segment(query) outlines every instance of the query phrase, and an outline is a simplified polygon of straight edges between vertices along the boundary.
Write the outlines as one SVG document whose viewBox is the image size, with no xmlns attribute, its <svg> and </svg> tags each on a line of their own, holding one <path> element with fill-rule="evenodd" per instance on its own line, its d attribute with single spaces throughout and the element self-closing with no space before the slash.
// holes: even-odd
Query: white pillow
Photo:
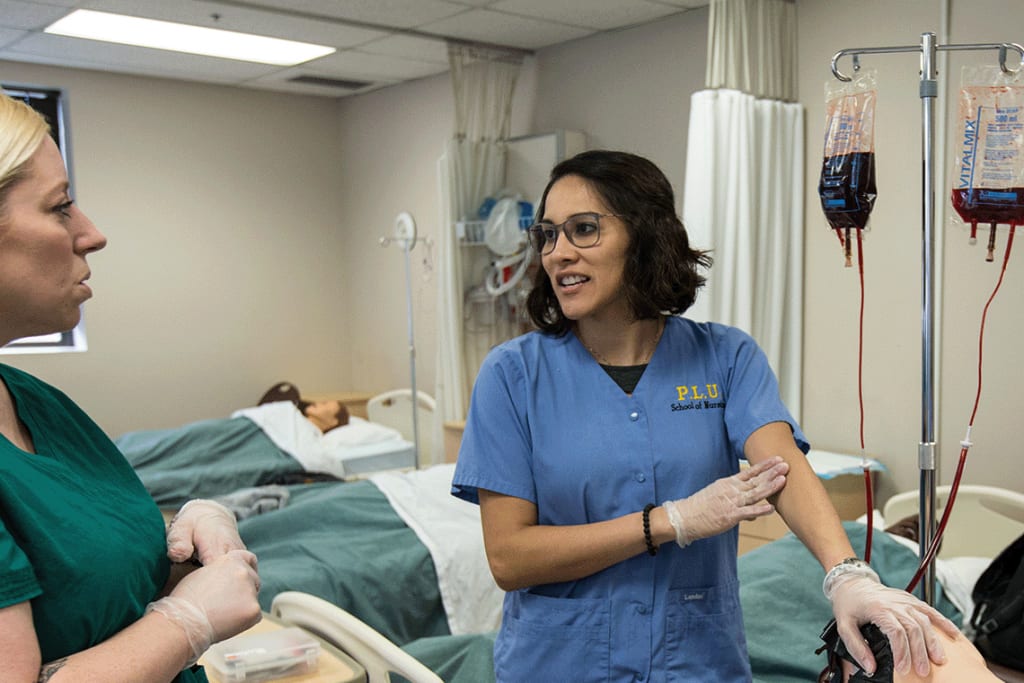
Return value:
<svg viewBox="0 0 1024 683">
<path fill-rule="evenodd" d="M 363 445 L 393 440 L 402 440 L 402 435 L 398 430 L 354 416 L 351 416 L 347 425 L 330 430 L 322 435 L 322 444 L 329 449 L 339 447 Z"/>
</svg>

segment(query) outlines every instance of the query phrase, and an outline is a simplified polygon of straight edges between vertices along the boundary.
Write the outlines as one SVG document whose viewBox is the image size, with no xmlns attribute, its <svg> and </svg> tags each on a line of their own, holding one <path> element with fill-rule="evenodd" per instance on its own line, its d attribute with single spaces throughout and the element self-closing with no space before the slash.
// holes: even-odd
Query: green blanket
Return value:
<svg viewBox="0 0 1024 683">
<path fill-rule="evenodd" d="M 832 616 L 830 606 L 820 590 L 824 572 L 799 540 L 790 533 L 781 539 L 741 556 L 738 563 L 741 600 L 754 681 L 761 683 L 805 683 L 816 680 L 826 658 L 813 652 L 821 645 L 819 635 Z M 493 682 L 493 643 L 496 633 L 419 639 L 402 648 L 424 663 L 449 683 Z M 917 557 L 912 551 L 879 530 L 873 536 L 872 564 L 887 585 L 904 588 L 917 567 Z M 866 535 L 864 525 L 848 522 L 843 525 L 855 549 L 862 552 Z M 961 615 L 938 588 L 936 603 L 938 610 L 958 623 Z"/>
<path fill-rule="evenodd" d="M 157 503 L 163 507 L 177 507 L 190 498 L 219 496 L 243 488 L 281 482 L 302 475 L 304 471 L 300 463 L 277 447 L 256 424 L 246 418 L 235 418 L 205 420 L 170 429 L 130 432 L 114 440 Z"/>
<path fill-rule="evenodd" d="M 493 651 L 496 632 L 482 634 L 432 637 L 419 639 L 406 645 L 402 648 L 433 671 L 446 683 L 494 683 L 495 679 L 493 659 Z M 405 681 L 403 677 L 395 675 L 391 677 L 393 683 Z"/>
<path fill-rule="evenodd" d="M 825 656 L 813 653 L 822 643 L 819 636 L 832 616 L 830 604 L 820 590 L 825 573 L 810 553 L 794 535 L 788 534 L 782 538 L 739 557 L 740 593 L 749 652 L 754 680 L 766 683 L 805 683 L 816 680 L 826 663 Z M 877 529 L 873 535 L 871 564 L 886 585 L 904 589 L 917 567 L 917 557 L 913 552 Z M 844 526 L 854 548 L 862 557 L 867 527 L 853 522 L 845 522 Z M 938 610 L 959 624 L 960 614 L 939 588 L 935 605 Z"/>
<path fill-rule="evenodd" d="M 268 612 L 274 596 L 281 591 L 294 590 L 316 595 L 348 611 L 400 646 L 420 637 L 450 634 L 438 586 L 436 573 L 428 550 L 392 508 L 383 493 L 369 481 L 349 483 L 323 483 L 291 486 L 289 504 L 282 509 L 240 521 L 239 529 L 244 542 L 258 556 L 261 581 L 260 604 Z"/>
</svg>

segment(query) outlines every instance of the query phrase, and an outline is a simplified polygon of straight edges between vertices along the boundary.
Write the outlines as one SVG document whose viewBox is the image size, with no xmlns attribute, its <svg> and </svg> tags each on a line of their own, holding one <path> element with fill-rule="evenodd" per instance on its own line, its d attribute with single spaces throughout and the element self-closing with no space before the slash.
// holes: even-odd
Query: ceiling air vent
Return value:
<svg viewBox="0 0 1024 683">
<path fill-rule="evenodd" d="M 287 80 L 290 82 L 317 85 L 327 87 L 349 90 L 358 90 L 366 87 L 372 85 L 372 82 L 331 78 L 318 76 L 304 75 L 300 75 Z"/>
</svg>

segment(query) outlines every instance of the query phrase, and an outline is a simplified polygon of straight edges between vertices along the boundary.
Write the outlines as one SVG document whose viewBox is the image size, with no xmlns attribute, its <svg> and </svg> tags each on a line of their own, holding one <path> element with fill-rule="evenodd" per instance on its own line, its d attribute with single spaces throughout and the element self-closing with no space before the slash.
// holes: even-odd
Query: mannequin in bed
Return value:
<svg viewBox="0 0 1024 683">
<path fill-rule="evenodd" d="M 340 400 L 330 400 L 310 402 L 302 399 L 299 389 L 293 383 L 285 382 L 279 382 L 270 388 L 258 402 L 258 406 L 270 403 L 285 401 L 291 402 L 304 416 L 324 433 L 349 423 L 349 414 L 347 408 Z"/>
<path fill-rule="evenodd" d="M 163 517 L 125 459 L 103 431 L 62 392 L 24 372 L 0 363 L 0 681 L 199 682 L 208 680 L 194 663 L 210 643 L 243 631 L 260 619 L 255 556 L 244 548 L 230 513 L 211 501 L 190 501 L 165 531 Z M 23 337 L 71 330 L 79 321 L 81 305 L 91 297 L 87 256 L 105 247 L 106 239 L 72 201 L 64 162 L 43 118 L 23 103 L 0 95 L 0 346 Z"/>
</svg>

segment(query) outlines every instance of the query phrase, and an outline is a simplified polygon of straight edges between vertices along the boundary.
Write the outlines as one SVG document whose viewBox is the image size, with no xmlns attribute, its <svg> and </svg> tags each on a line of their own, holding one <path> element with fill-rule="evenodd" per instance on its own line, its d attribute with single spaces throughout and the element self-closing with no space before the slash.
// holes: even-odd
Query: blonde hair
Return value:
<svg viewBox="0 0 1024 683">
<path fill-rule="evenodd" d="M 2 214 L 7 193 L 11 186 L 24 177 L 26 163 L 49 133 L 49 126 L 44 117 L 22 101 L 0 94 L 0 214 Z"/>
</svg>

